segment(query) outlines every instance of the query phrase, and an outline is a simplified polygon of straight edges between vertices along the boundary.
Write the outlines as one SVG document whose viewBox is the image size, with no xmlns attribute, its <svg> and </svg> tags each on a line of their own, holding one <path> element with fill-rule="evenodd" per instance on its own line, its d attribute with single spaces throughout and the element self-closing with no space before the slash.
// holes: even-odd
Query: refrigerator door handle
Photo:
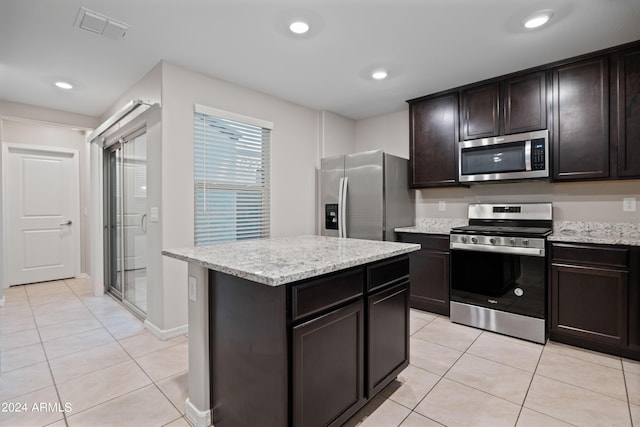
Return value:
<svg viewBox="0 0 640 427">
<path fill-rule="evenodd" d="M 343 198 L 344 178 L 340 178 L 338 196 L 338 210 L 337 214 L 338 218 L 338 237 L 343 237 L 343 219 L 342 212 Z"/>
<path fill-rule="evenodd" d="M 341 206 L 342 212 L 338 215 L 342 217 L 342 237 L 346 238 L 348 237 L 347 230 L 347 197 L 348 181 L 348 177 L 345 177 L 343 183 Z"/>
</svg>

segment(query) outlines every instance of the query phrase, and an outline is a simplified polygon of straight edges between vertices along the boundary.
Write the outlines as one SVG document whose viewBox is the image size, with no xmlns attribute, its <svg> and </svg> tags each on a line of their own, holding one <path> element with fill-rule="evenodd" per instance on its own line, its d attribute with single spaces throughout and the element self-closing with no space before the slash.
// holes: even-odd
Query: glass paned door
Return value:
<svg viewBox="0 0 640 427">
<path fill-rule="evenodd" d="M 110 147 L 106 154 L 105 170 L 106 220 L 106 277 L 109 291 L 139 315 L 144 316 L 147 310 L 147 177 L 146 169 L 147 159 L 147 150 L 146 133 L 139 132 Z"/>
</svg>

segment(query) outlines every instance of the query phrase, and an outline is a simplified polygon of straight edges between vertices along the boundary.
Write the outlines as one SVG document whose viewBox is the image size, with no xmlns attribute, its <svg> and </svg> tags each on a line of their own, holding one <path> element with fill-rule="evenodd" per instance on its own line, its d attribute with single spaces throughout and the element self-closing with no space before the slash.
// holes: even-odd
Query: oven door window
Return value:
<svg viewBox="0 0 640 427">
<path fill-rule="evenodd" d="M 451 250 L 451 258 L 451 300 L 458 302 L 539 318 L 545 318 L 546 296 L 546 288 L 545 257 L 540 257 L 458 250 Z"/>
<path fill-rule="evenodd" d="M 525 141 L 487 146 L 482 146 L 462 149 L 461 157 L 461 175 L 489 174 L 526 171 L 525 146 Z"/>
</svg>

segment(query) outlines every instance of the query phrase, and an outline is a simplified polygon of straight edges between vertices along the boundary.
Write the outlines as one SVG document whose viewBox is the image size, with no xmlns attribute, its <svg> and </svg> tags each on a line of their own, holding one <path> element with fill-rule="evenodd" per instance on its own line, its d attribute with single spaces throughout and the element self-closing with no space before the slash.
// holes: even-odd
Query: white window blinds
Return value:
<svg viewBox="0 0 640 427">
<path fill-rule="evenodd" d="M 195 202 L 195 246 L 245 239 L 268 237 L 270 228 L 269 156 L 270 150 L 269 142 L 272 124 L 196 105 L 194 117 L 194 180 Z"/>
</svg>

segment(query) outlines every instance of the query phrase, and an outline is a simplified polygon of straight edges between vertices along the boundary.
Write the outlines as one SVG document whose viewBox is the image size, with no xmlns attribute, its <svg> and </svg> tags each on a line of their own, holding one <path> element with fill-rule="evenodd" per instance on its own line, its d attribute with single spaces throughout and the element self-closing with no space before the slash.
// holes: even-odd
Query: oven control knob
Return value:
<svg viewBox="0 0 640 427">
<path fill-rule="evenodd" d="M 490 243 L 492 244 L 496 244 L 496 239 L 494 238 L 490 238 Z"/>
<path fill-rule="evenodd" d="M 528 246 L 529 245 L 529 241 L 528 239 L 524 239 L 523 238 L 522 243 L 524 246 Z"/>
<path fill-rule="evenodd" d="M 509 242 L 511 245 L 515 245 L 516 244 L 516 240 L 515 238 L 511 238 L 509 241 Z"/>
<path fill-rule="evenodd" d="M 474 242 L 474 244 L 478 242 L 478 239 L 476 237 L 472 237 L 471 240 L 473 244 Z"/>
<path fill-rule="evenodd" d="M 467 239 L 468 240 L 466 236 L 462 236 L 461 238 L 461 242 L 463 243 L 467 243 Z"/>
</svg>

